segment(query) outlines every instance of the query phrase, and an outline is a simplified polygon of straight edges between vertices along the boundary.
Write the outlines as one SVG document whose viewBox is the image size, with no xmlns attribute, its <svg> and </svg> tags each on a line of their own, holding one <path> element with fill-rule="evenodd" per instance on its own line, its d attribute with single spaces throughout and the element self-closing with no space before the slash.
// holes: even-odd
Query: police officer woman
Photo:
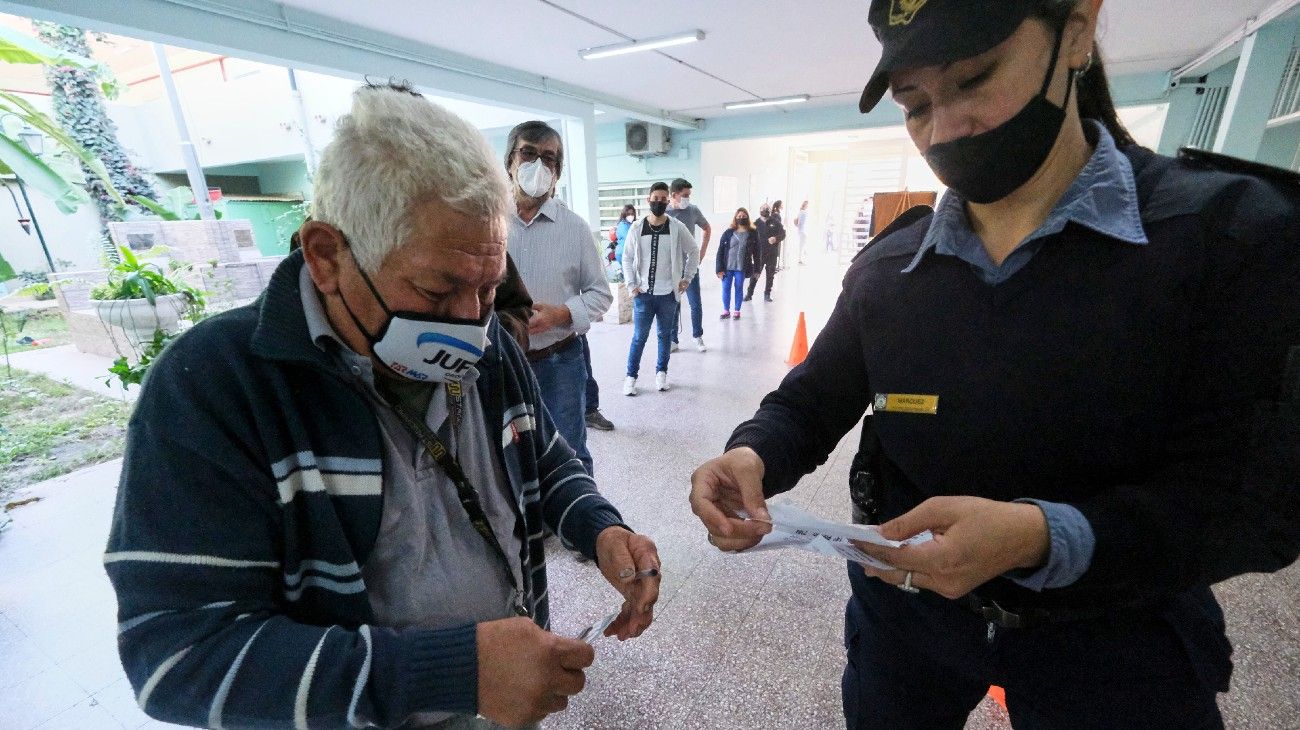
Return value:
<svg viewBox="0 0 1300 730">
<path fill-rule="evenodd" d="M 1296 182 L 1248 174 L 1210 160 L 1161 157 L 1134 144 L 1117 120 L 1093 39 L 1102 0 L 872 0 L 869 18 L 884 51 L 859 105 L 866 113 L 890 90 L 916 146 L 949 190 L 935 210 L 906 214 L 860 254 L 846 275 L 840 300 L 809 355 L 732 435 L 725 453 L 694 473 L 691 504 L 720 550 L 745 549 L 771 528 L 735 518 L 738 508 L 765 518 L 764 502 L 816 469 L 871 405 L 854 477 L 855 516 L 882 521 L 885 536 L 899 540 L 930 529 L 935 540 L 898 549 L 866 547 L 898 570 L 880 571 L 850 564 L 852 596 L 846 609 L 844 708 L 850 728 L 959 728 L 992 683 L 1003 686 L 1014 727 L 1221 727 L 1214 694 L 1228 689 L 1231 650 L 1210 584 L 1244 572 L 1278 570 L 1298 555 L 1300 465 L 1300 214 Z"/>
</svg>

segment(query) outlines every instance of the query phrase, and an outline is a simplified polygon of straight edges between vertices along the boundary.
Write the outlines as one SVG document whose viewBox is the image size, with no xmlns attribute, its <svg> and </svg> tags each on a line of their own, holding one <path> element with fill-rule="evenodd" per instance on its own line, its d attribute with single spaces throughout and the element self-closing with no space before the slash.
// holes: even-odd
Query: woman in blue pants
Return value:
<svg viewBox="0 0 1300 730">
<path fill-rule="evenodd" d="M 739 319 L 741 315 L 744 281 L 757 271 L 755 263 L 757 233 L 750 220 L 748 210 L 742 207 L 737 210 L 729 227 L 722 235 L 717 252 L 716 265 L 717 276 L 722 282 L 722 294 L 723 310 L 720 319 Z M 732 304 L 734 298 L 734 310 Z"/>
</svg>

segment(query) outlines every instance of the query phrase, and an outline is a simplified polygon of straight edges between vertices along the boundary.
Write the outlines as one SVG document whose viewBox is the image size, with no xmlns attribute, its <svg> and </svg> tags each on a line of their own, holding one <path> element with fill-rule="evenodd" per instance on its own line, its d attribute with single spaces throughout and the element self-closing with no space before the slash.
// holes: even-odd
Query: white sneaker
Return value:
<svg viewBox="0 0 1300 730">
<path fill-rule="evenodd" d="M 667 391 L 671 388 L 668 382 L 667 372 L 661 371 L 656 373 L 656 389 L 661 392 Z"/>
<path fill-rule="evenodd" d="M 702 337 L 698 337 L 694 339 L 697 348 L 699 352 L 707 352 L 707 347 L 704 342 Z"/>
<path fill-rule="evenodd" d="M 679 343 L 675 342 L 673 342 L 672 344 L 671 342 L 670 352 L 674 353 L 679 351 Z"/>
<path fill-rule="evenodd" d="M 637 395 L 636 378 L 630 376 L 625 378 L 623 392 L 625 396 L 633 396 Z"/>
</svg>

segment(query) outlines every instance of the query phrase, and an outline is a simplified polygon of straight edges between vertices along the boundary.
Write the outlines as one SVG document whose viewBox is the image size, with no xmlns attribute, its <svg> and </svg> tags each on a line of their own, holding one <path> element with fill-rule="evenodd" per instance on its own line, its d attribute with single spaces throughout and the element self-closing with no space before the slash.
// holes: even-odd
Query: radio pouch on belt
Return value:
<svg viewBox="0 0 1300 730">
<path fill-rule="evenodd" d="M 849 484 L 852 503 L 852 521 L 856 524 L 879 524 L 881 505 L 882 474 L 880 466 L 880 457 L 881 445 L 872 423 L 873 416 L 869 414 L 864 417 L 859 446 L 851 464 Z"/>
</svg>

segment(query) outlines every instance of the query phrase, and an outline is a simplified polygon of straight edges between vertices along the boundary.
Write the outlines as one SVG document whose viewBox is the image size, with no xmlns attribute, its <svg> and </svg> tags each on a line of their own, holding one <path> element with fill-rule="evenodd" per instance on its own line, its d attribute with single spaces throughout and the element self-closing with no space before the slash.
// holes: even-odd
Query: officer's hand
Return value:
<svg viewBox="0 0 1300 730">
<path fill-rule="evenodd" d="M 935 535 L 932 542 L 898 548 L 890 548 L 855 542 L 867 553 L 897 568 L 890 572 L 863 566 L 867 574 L 895 585 L 902 585 L 909 570 L 913 572 L 912 585 L 951 598 L 960 598 L 991 579 L 1014 569 L 1039 567 L 1047 560 L 1051 538 L 1042 510 L 1034 504 L 1000 502 L 976 497 L 936 497 L 927 500 L 912 510 L 880 526 L 882 535 L 890 540 L 904 540 L 928 529 Z"/>
<path fill-rule="evenodd" d="M 513 727 L 539 722 L 549 714 L 566 709 L 569 697 L 583 690 L 585 679 L 582 670 L 592 664 L 595 655 L 592 647 L 583 641 L 562 637 L 542 630 L 530 619 L 517 617 L 477 624 L 478 678 L 478 705 L 480 714 L 502 725 Z"/>
<path fill-rule="evenodd" d="M 762 536 L 772 531 L 768 522 L 742 520 L 735 515 L 742 508 L 754 519 L 770 521 L 762 489 L 765 466 L 757 454 L 749 447 L 739 447 L 701 465 L 692 475 L 692 489 L 690 500 L 693 511 L 708 530 L 711 543 L 721 550 L 743 550 L 758 544 Z"/>
<path fill-rule="evenodd" d="M 655 543 L 647 536 L 633 533 L 623 527 L 613 526 L 605 529 L 597 536 L 596 555 L 599 568 L 606 579 L 625 599 L 618 618 L 605 631 L 605 636 L 616 636 L 621 641 L 641 635 L 653 620 L 653 608 L 658 597 L 661 578 L 658 574 L 660 564 Z M 640 578 L 634 577 L 638 571 L 646 571 L 654 569 L 657 575 Z"/>
</svg>

